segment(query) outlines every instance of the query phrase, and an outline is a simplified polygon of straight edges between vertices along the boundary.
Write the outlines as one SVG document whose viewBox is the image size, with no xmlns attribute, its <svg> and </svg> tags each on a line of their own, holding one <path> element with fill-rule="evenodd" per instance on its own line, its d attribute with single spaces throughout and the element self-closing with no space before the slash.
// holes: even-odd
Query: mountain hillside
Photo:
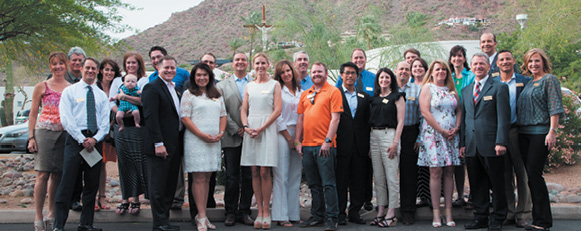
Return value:
<svg viewBox="0 0 581 231">
<path fill-rule="evenodd" d="M 396 25 L 404 21 L 407 13 L 412 11 L 424 13 L 429 17 L 428 27 L 433 28 L 437 40 L 466 39 L 477 39 L 481 31 L 469 30 L 467 26 L 441 28 L 437 27 L 438 22 L 457 17 L 465 17 L 488 18 L 492 24 L 483 29 L 497 31 L 515 28 L 514 15 L 506 13 L 502 10 L 512 5 L 510 0 L 360 0 L 356 1 L 336 0 L 317 1 L 313 0 L 297 0 L 293 1 L 277 0 L 256 0 L 252 1 L 236 0 L 206 0 L 195 7 L 173 14 L 169 20 L 123 40 L 134 50 L 141 53 L 145 58 L 150 47 L 154 45 L 163 46 L 182 63 L 188 60 L 196 59 L 204 52 L 212 52 L 220 58 L 228 58 L 233 54 L 227 42 L 234 38 L 243 38 L 249 34 L 247 28 L 243 28 L 244 23 L 240 16 L 247 17 L 251 11 L 260 12 L 263 3 L 266 7 L 267 23 L 272 24 L 291 16 L 293 12 L 284 11 L 286 4 L 299 4 L 305 9 L 305 13 L 309 13 L 315 4 L 323 4 L 340 9 L 341 15 L 336 16 L 345 20 L 341 25 L 340 31 L 356 30 L 356 19 L 367 14 L 371 11 L 384 12 L 381 16 L 381 22 L 385 31 L 392 25 Z M 239 48 L 247 52 L 249 44 Z M 254 42 L 260 44 L 260 34 Z"/>
</svg>

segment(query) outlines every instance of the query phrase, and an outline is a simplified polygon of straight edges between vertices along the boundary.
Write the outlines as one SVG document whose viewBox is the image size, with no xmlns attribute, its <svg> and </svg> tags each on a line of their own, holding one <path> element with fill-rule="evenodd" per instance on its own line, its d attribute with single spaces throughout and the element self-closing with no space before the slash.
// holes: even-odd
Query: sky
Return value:
<svg viewBox="0 0 581 231">
<path fill-rule="evenodd" d="M 119 15 L 123 16 L 122 23 L 128 25 L 141 32 L 149 28 L 162 23 L 168 20 L 172 13 L 184 11 L 197 5 L 204 0 L 129 0 L 122 0 L 122 2 L 128 3 L 142 10 L 127 11 L 129 10 L 119 9 Z M 116 39 L 120 39 L 128 37 L 136 33 L 133 31 L 127 31 L 123 33 L 115 34 L 107 30 L 106 33 Z"/>
</svg>

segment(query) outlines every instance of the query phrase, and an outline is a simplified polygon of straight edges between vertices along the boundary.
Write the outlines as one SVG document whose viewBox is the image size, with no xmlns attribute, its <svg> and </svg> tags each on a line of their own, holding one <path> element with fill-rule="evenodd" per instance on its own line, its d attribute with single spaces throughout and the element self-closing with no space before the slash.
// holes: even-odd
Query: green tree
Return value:
<svg viewBox="0 0 581 231">
<path fill-rule="evenodd" d="M 229 41 L 228 40 L 228 45 L 229 45 L 233 52 L 232 56 L 233 58 L 236 53 L 238 48 L 239 48 L 245 44 L 244 40 L 239 38 L 235 38 Z"/>
<path fill-rule="evenodd" d="M 252 25 L 252 26 L 253 27 L 248 27 L 250 43 L 249 54 L 249 59 L 253 59 L 252 58 L 253 51 L 254 49 L 254 45 L 253 43 L 257 34 L 259 30 L 255 27 L 253 25 L 255 25 L 261 24 L 261 15 L 259 12 L 253 11 L 246 17 L 240 17 L 244 22 L 246 27 Z M 253 69 L 252 68 L 252 62 L 249 60 L 249 70 Z"/>
<path fill-rule="evenodd" d="M 371 49 L 370 42 L 378 39 L 382 32 L 382 28 L 375 16 L 371 15 L 368 15 L 363 17 L 358 20 L 357 35 L 365 40 L 367 44 L 367 50 Z"/>
<path fill-rule="evenodd" d="M 136 8 L 119 0 L 81 0 L 73 1 L 51 0 L 22 0 L 14 1 L 10 0 L 0 2 L 0 67 L 6 74 L 5 84 L 6 88 L 6 95 L 14 93 L 14 79 L 13 64 L 23 65 L 39 74 L 45 69 L 46 60 L 50 52 L 60 50 L 65 50 L 72 46 L 81 46 L 88 52 L 98 52 L 112 44 L 113 40 L 103 32 L 108 31 L 121 32 L 129 28 L 120 23 L 121 19 L 116 9 L 123 8 L 131 10 Z M 6 106 L 5 111 L 8 118 L 12 117 L 13 103 L 13 98 L 6 97 Z M 13 123 L 11 119 L 7 123 Z"/>
</svg>

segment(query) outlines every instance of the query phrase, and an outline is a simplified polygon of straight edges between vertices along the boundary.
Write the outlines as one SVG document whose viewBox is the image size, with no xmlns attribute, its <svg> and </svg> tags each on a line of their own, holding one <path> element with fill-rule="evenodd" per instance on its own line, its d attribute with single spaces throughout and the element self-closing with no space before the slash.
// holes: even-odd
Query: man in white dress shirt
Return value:
<svg viewBox="0 0 581 231">
<path fill-rule="evenodd" d="M 109 111 L 107 95 L 96 86 L 95 81 L 99 68 L 99 63 L 96 59 L 88 57 L 83 61 L 82 80 L 66 88 L 63 92 L 60 101 L 59 110 L 61 122 L 68 134 L 66 140 L 63 164 L 63 172 L 61 182 L 58 188 L 56 198 L 56 212 L 54 230 L 63 230 L 68 216 L 70 200 L 77 175 L 81 170 L 84 176 L 84 184 L 82 199 L 83 205 L 78 231 L 98 231 L 102 229 L 93 227 L 94 207 L 96 195 L 98 188 L 102 161 L 98 161 L 95 165 L 89 166 L 79 153 L 84 149 L 90 152 L 96 149 L 101 154 L 102 140 L 109 131 Z"/>
</svg>

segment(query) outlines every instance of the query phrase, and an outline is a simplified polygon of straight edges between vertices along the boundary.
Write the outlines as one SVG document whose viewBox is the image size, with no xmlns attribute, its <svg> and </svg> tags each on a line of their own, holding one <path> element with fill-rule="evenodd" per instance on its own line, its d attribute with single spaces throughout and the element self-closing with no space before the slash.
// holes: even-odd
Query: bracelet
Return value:
<svg viewBox="0 0 581 231">
<path fill-rule="evenodd" d="M 244 125 L 241 127 L 245 128 L 249 128 L 249 126 L 248 125 Z"/>
<path fill-rule="evenodd" d="M 303 144 L 299 142 L 295 142 L 295 146 L 296 146 L 300 144 Z"/>
<path fill-rule="evenodd" d="M 550 127 L 550 130 L 553 130 L 555 133 L 556 135 L 558 133 L 557 129 L 556 129 L 552 127 Z"/>
<path fill-rule="evenodd" d="M 220 131 L 219 134 L 223 134 L 224 132 L 225 131 Z"/>
<path fill-rule="evenodd" d="M 29 137 L 28 140 L 29 141 L 36 138 L 34 137 L 36 136 L 31 136 L 33 137 Z"/>
</svg>

